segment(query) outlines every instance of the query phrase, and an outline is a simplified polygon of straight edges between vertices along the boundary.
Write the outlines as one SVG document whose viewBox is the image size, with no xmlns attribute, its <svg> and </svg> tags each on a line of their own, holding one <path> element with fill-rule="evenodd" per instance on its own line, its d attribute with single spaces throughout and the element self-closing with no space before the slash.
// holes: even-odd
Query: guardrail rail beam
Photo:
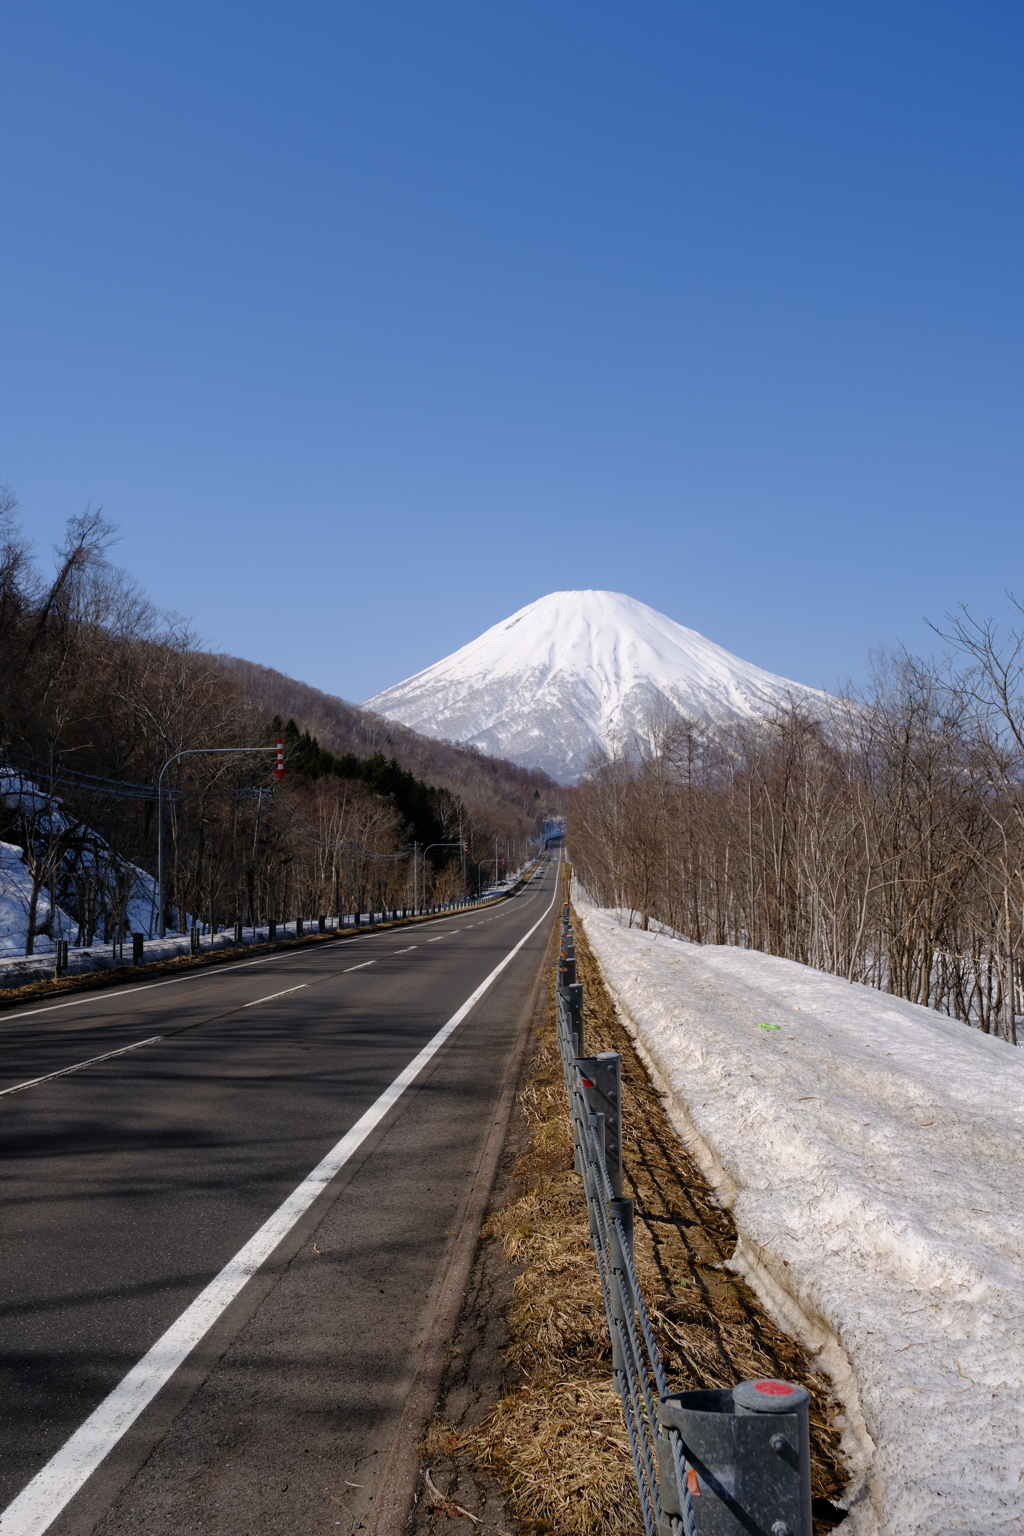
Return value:
<svg viewBox="0 0 1024 1536">
<path fill-rule="evenodd" d="M 670 1393 L 636 1274 L 633 1252 L 633 1202 L 623 1196 L 621 1057 L 612 1051 L 583 1056 L 583 987 L 576 979 L 576 957 L 568 903 L 563 908 L 556 995 L 556 1026 L 574 1138 L 574 1161 L 584 1186 L 591 1240 L 603 1294 L 611 1344 L 613 1382 L 621 1400 L 645 1536 L 812 1536 L 808 1395 L 801 1386 L 774 1380 L 743 1382 L 729 1390 Z"/>
</svg>

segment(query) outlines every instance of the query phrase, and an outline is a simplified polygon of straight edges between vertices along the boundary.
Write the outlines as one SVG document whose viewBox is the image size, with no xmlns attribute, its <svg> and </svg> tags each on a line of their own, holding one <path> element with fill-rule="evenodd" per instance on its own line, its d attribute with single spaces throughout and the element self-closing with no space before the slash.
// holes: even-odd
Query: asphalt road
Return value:
<svg viewBox="0 0 1024 1536">
<path fill-rule="evenodd" d="M 227 1536 L 357 1529 L 372 1510 L 375 1473 L 386 1457 L 554 920 L 554 863 L 522 893 L 493 908 L 0 1015 L 0 1090 L 34 1084 L 0 1098 L 2 1152 L 0 1424 L 0 1536 L 211 1531 Z M 170 1339 L 220 1285 L 229 1264 L 331 1151 L 352 1142 L 345 1162 L 276 1235 L 248 1283 L 237 1282 L 213 1322 L 133 1423 L 118 1433 L 120 1405 L 143 1360 L 165 1359 Z M 403 1092 L 387 1091 L 527 933 L 525 943 Z M 103 1421 L 102 1461 L 86 1478 L 84 1438 Z M 47 1075 L 144 1041 L 152 1042 L 56 1078 Z"/>
</svg>

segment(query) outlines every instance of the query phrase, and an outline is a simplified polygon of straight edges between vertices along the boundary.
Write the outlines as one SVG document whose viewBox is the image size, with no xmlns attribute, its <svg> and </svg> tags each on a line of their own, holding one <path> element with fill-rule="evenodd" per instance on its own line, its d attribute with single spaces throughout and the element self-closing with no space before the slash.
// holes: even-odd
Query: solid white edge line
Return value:
<svg viewBox="0 0 1024 1536">
<path fill-rule="evenodd" d="M 549 914 L 558 897 L 557 875 L 552 900 L 545 912 L 333 1148 L 208 1285 L 0 1515 L 1 1536 L 41 1536 L 244 1287 L 411 1084 Z"/>
<path fill-rule="evenodd" d="M 109 1060 L 163 1039 L 163 1035 L 156 1035 L 127 1046 L 69 1066 L 49 1074 L 0 1090 L 0 1097 L 19 1092 L 30 1087 L 76 1072 L 90 1065 Z"/>
</svg>

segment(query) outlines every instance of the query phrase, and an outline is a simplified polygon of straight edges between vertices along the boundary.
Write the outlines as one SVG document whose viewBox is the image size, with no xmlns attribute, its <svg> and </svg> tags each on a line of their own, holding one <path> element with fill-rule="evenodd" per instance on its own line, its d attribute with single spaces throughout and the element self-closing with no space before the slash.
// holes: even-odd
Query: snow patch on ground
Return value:
<svg viewBox="0 0 1024 1536">
<path fill-rule="evenodd" d="M 31 889 L 31 879 L 22 848 L 16 844 L 0 842 L 0 960 L 24 955 L 26 940 Z M 126 933 L 141 932 L 150 937 L 155 921 L 155 880 L 143 870 L 125 861 L 120 861 L 128 886 L 124 910 Z M 53 937 L 37 931 L 34 942 L 35 956 L 52 955 L 55 948 L 54 939 L 63 938 L 73 941 L 78 933 L 78 922 L 59 906 L 54 907 Z M 37 894 L 36 928 L 46 924 L 51 911 L 49 894 L 44 886 Z M 107 946 L 97 944 L 92 948 L 100 950 Z"/>
<path fill-rule="evenodd" d="M 0 953 L 0 988 L 14 988 L 54 977 L 53 948 L 37 940 L 37 953 L 31 957 Z M 132 964 L 132 942 L 129 938 L 119 945 L 95 942 L 91 947 L 70 948 L 67 969 L 63 974 L 73 976 Z M 188 955 L 192 952 L 189 936 L 171 932 L 163 939 L 146 937 L 144 945 L 144 963 L 166 960 Z M 235 947 L 233 924 L 212 934 L 205 932 L 199 940 L 199 952 L 204 954 L 214 950 Z M 242 940 L 244 946 L 267 942 L 267 927 L 261 929 L 245 928 Z M 281 937 L 288 937 L 282 924 L 277 930 Z"/>
<path fill-rule="evenodd" d="M 0 841 L 0 956 L 24 955 L 31 888 L 31 878 L 25 863 L 22 849 L 15 844 Z M 56 921 L 53 925 L 60 937 L 74 932 L 76 926 L 70 917 L 58 907 L 55 912 Z M 37 924 L 44 924 L 50 915 L 49 893 L 42 889 L 38 895 Z M 52 951 L 53 945 L 44 934 L 37 938 L 37 948 L 43 951 Z"/>
<path fill-rule="evenodd" d="M 927 1009 L 768 954 L 724 946 L 696 946 L 669 935 L 628 928 L 619 915 L 592 907 L 578 894 L 577 907 L 610 991 L 666 1099 L 676 1130 L 733 1214 L 740 1238 L 733 1263 L 782 1324 L 815 1352 L 846 1406 L 844 1442 L 853 1472 L 851 1530 L 891 1536 L 981 1536 L 1024 1528 L 1024 1053 Z"/>
</svg>

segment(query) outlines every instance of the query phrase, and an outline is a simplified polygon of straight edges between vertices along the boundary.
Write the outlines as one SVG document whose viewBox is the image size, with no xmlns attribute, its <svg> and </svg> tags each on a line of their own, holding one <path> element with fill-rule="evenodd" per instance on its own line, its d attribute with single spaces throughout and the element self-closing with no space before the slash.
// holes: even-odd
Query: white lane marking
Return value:
<svg viewBox="0 0 1024 1536">
<path fill-rule="evenodd" d="M 219 979 L 240 969 L 289 958 L 295 958 L 296 954 L 304 956 L 318 952 L 311 949 L 297 952 L 289 951 L 235 963 L 228 963 L 216 969 L 203 968 L 186 975 L 161 981 L 149 981 L 130 988 L 113 989 L 103 997 L 107 1000 L 116 1001 L 142 991 L 152 991 L 164 987 L 199 980 L 210 980 Z M 63 1003 L 34 1008 L 11 1014 L 0 1014 L 0 1024 L 5 1025 L 12 1021 L 97 1001 L 96 994 L 89 992 L 82 996 Z"/>
<path fill-rule="evenodd" d="M 297 990 L 305 989 L 309 984 L 298 984 L 298 985 L 264 997 L 259 999 L 253 1000 L 242 1006 L 246 1008 L 257 1005 L 291 993 Z"/>
<path fill-rule="evenodd" d="M 234 962 L 227 962 L 215 970 L 203 968 L 182 976 L 160 981 L 147 981 L 131 988 L 113 989 L 105 996 L 113 1002 L 141 991 L 150 991 L 170 985 L 193 981 L 218 979 L 242 969 L 290 958 L 306 958 L 320 953 L 319 948 L 305 948 L 301 950 L 283 951 L 272 955 Z M 96 994 L 90 992 L 60 1004 L 29 1008 L 16 1013 L 6 1014 L 0 1011 L 0 1027 L 15 1020 L 82 1005 L 97 1000 Z M 358 944 L 393 937 L 393 931 L 371 934 L 360 937 L 353 936 L 348 942 Z M 453 919 L 449 916 L 440 916 L 421 923 L 420 927 L 433 926 Z M 455 928 L 446 933 L 457 933 L 464 930 Z"/>
<path fill-rule="evenodd" d="M 41 1536 L 226 1309 L 411 1084 L 547 917 L 557 898 L 557 887 L 548 908 L 372 1105 L 228 1263 L 0 1515 L 1 1536 Z"/>
<path fill-rule="evenodd" d="M 0 1097 L 12 1094 L 42 1083 L 71 1074 L 91 1065 L 117 1057 L 163 1039 L 161 1034 L 146 1039 L 73 1065 L 52 1073 L 0 1090 Z"/>
<path fill-rule="evenodd" d="M 118 1056 L 163 1039 L 163 1035 L 156 1035 L 134 1044 L 96 1057 L 35 1079 L 29 1080 L 0 1091 L 0 1097 L 15 1093 L 44 1082 L 76 1072 L 87 1066 Z M 243 1009 L 307 988 L 310 984 L 303 983 L 242 1005 Z M 365 968 L 378 962 L 370 960 L 359 965 L 347 968 L 341 974 Z M 394 953 L 398 954 L 409 952 L 419 946 L 413 945 Z M 449 935 L 447 932 L 425 942 L 435 942 Z M 198 979 L 194 976 L 173 979 L 177 980 L 187 980 Z M 258 960 L 244 963 L 251 964 L 262 963 Z M 172 985 L 171 981 L 155 985 Z M 450 933 L 457 933 L 463 930 L 451 930 Z M 283 955 L 264 958 L 283 958 Z M 132 991 L 144 990 L 144 988 L 133 988 Z M 63 1004 L 56 1007 L 71 1006 L 71 1004 Z M 37 1012 L 49 1011 L 49 1009 L 41 1009 Z M 241 968 L 236 966 L 231 969 Z"/>
</svg>

